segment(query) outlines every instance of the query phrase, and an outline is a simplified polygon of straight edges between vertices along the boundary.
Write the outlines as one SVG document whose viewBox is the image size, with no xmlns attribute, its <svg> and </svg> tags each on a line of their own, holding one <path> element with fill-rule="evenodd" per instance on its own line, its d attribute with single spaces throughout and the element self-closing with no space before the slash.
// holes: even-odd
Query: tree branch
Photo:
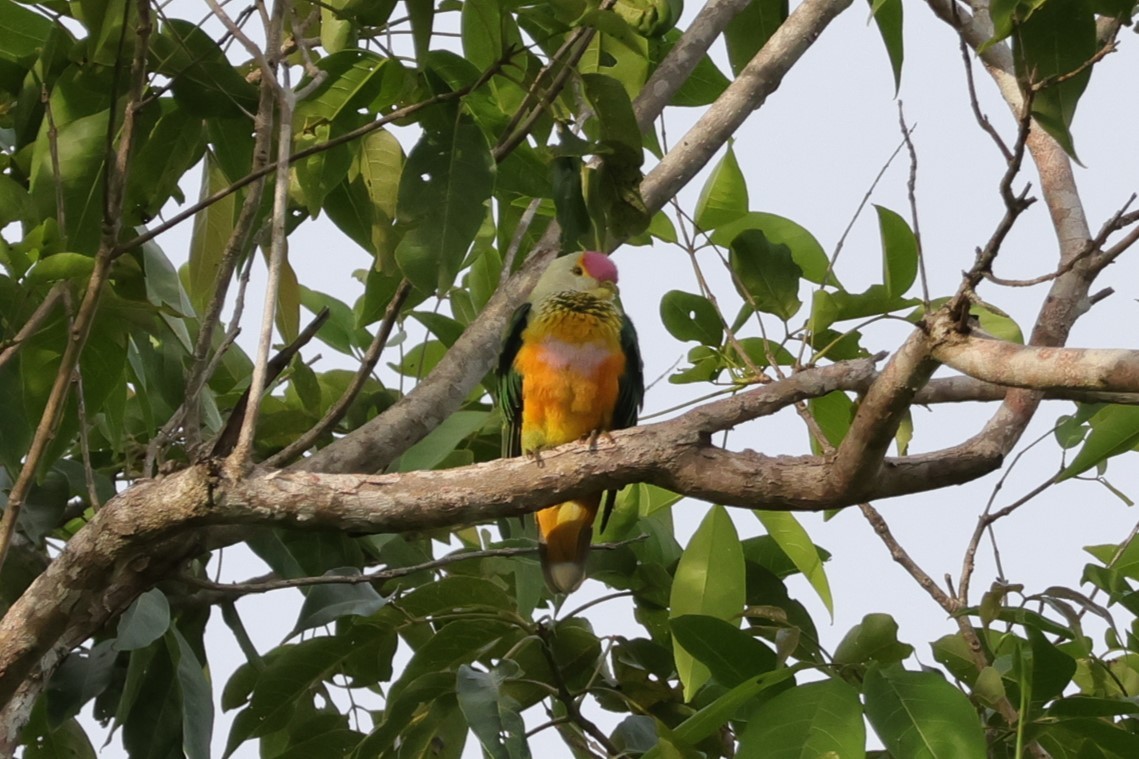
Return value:
<svg viewBox="0 0 1139 759">
<path fill-rule="evenodd" d="M 507 320 L 557 252 L 560 231 L 553 221 L 518 272 L 496 291 L 478 318 L 468 327 L 427 378 L 394 405 L 350 435 L 336 441 L 297 465 L 305 471 L 346 472 L 379 471 L 429 432 L 466 400 L 467 395 L 494 365 Z M 741 123 L 748 113 L 758 108 L 834 16 L 850 4 L 851 0 L 809 0 L 787 19 L 734 83 L 730 86 L 682 141 L 683 148 L 671 151 L 643 181 L 640 189 L 650 213 L 659 210 L 671 195 L 661 181 L 680 188 L 693 177 L 732 134 L 729 125 Z M 646 106 L 637 111 L 638 122 L 651 121 L 659 115 Z M 652 106 L 663 108 L 664 100 Z"/>
</svg>

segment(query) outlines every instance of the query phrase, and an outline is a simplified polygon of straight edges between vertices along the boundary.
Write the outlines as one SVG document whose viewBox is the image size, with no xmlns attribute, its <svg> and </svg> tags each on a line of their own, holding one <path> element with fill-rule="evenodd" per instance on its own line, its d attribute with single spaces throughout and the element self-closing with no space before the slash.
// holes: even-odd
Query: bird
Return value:
<svg viewBox="0 0 1139 759">
<path fill-rule="evenodd" d="M 503 450 L 505 456 L 528 455 L 541 465 L 541 451 L 580 439 L 589 439 L 594 446 L 600 435 L 635 425 L 644 397 L 643 365 L 635 328 L 617 300 L 617 268 L 607 255 L 594 250 L 563 255 L 550 263 L 527 300 L 514 312 L 498 365 L 498 398 L 505 422 Z M 585 564 L 592 537 L 592 527 L 604 497 L 602 530 L 617 493 L 611 490 L 574 499 L 539 510 L 536 514 L 541 564 L 547 585 L 555 593 L 567 594 L 577 589 L 585 578 Z"/>
</svg>

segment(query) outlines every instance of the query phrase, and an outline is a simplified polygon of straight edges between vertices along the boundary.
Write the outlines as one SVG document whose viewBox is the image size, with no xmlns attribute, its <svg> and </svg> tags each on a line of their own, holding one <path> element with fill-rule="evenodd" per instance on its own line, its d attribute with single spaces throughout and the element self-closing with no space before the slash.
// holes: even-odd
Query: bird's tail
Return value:
<svg viewBox="0 0 1139 759">
<path fill-rule="evenodd" d="M 589 551 L 593 524 L 601 499 L 601 493 L 562 503 L 539 511 L 536 515 L 538 524 L 540 557 L 545 580 L 551 590 L 558 593 L 569 593 L 578 588 L 585 577 L 585 566 Z"/>
</svg>

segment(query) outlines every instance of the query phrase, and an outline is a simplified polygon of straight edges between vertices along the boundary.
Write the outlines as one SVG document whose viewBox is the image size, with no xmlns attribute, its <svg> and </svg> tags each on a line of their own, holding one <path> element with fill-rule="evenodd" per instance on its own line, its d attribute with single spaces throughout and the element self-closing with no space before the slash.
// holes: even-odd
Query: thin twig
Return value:
<svg viewBox="0 0 1139 759">
<path fill-rule="evenodd" d="M 971 59 L 968 46 L 963 34 L 959 38 L 960 50 L 964 64 L 970 104 L 976 120 L 979 125 L 992 139 L 1007 163 L 1011 163 L 1013 156 L 1012 152 L 1007 146 L 989 119 L 981 110 L 973 76 Z"/>
<path fill-rule="evenodd" d="M 282 273 L 287 260 L 288 242 L 286 231 L 289 184 L 289 159 L 292 149 L 292 125 L 298 94 L 292 90 L 289 66 L 279 66 L 278 54 L 283 33 L 283 19 L 287 4 L 286 0 L 277 0 L 267 32 L 267 44 L 271 59 L 262 63 L 263 75 L 270 78 L 276 91 L 278 156 L 270 226 L 271 236 L 267 278 L 258 345 L 248 392 L 249 396 L 236 446 L 230 457 L 232 468 L 241 472 L 251 465 L 254 437 L 259 416 L 261 396 L 265 389 Z"/>
<path fill-rule="evenodd" d="M 404 278 L 399 285 L 387 307 L 380 326 L 373 340 L 369 346 L 353 379 L 337 401 L 327 411 L 319 422 L 290 444 L 264 462 L 265 467 L 275 468 L 284 466 L 306 451 L 322 437 L 338 424 L 364 386 L 369 376 L 379 360 L 403 305 L 412 288 L 410 281 Z"/>
<path fill-rule="evenodd" d="M 283 589 L 309 587 L 320 585 L 351 585 L 381 583 L 422 572 L 440 569 L 459 562 L 490 558 L 535 555 L 539 551 L 536 545 L 531 547 L 506 547 L 454 553 L 410 566 L 389 568 L 359 575 L 328 575 L 280 579 L 270 575 L 239 583 L 221 583 L 189 575 L 183 575 L 178 578 L 180 582 L 218 595 L 218 597 L 231 600 L 242 596 L 270 592 Z M 639 536 L 632 539 L 608 543 L 592 544 L 591 550 L 614 550 L 645 538 Z"/>
<path fill-rule="evenodd" d="M 923 297 L 923 304 L 928 311 L 930 304 L 930 294 L 919 222 L 919 218 L 916 197 L 916 188 L 918 163 L 916 149 L 912 140 L 913 129 L 907 126 L 905 119 L 902 101 L 898 100 L 899 124 L 910 159 L 910 169 L 907 184 L 907 194 L 910 207 L 912 230 L 914 235 L 917 251 L 918 269 L 921 282 Z"/>
<path fill-rule="evenodd" d="M 581 729 L 601 745 L 610 757 L 616 757 L 622 753 L 602 730 L 594 723 L 583 715 L 575 697 L 569 690 L 559 664 L 552 651 L 554 630 L 544 625 L 539 625 L 538 634 L 541 639 L 541 649 L 548 663 L 554 683 L 557 689 L 558 697 L 562 703 L 570 719 Z"/>
<path fill-rule="evenodd" d="M 62 280 L 55 283 L 21 328 L 11 338 L 0 343 L 4 347 L 0 351 L 0 369 L 15 356 L 25 342 L 35 334 L 46 322 L 57 304 L 63 296 L 69 283 Z"/>
</svg>

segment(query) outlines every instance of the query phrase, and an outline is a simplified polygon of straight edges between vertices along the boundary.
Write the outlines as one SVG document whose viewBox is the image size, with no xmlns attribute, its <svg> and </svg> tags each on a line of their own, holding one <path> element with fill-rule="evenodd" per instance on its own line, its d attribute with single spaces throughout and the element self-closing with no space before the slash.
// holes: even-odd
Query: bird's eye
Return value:
<svg viewBox="0 0 1139 759">
<path fill-rule="evenodd" d="M 576 276 L 579 276 L 583 274 L 583 270 L 581 266 L 575 266 L 571 269 L 571 273 Z"/>
</svg>

